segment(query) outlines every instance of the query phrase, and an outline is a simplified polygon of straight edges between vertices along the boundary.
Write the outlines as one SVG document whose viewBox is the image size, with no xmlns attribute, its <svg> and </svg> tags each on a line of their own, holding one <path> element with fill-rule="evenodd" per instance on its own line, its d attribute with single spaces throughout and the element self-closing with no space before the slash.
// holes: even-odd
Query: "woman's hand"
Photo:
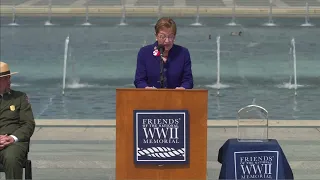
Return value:
<svg viewBox="0 0 320 180">
<path fill-rule="evenodd" d="M 186 89 L 183 87 L 176 87 L 176 89 Z"/>
</svg>

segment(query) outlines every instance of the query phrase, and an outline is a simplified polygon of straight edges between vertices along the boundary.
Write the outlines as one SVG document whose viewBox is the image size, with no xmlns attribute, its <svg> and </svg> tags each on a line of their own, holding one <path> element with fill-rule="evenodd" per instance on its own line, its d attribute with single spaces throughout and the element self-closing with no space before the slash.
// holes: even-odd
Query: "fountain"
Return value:
<svg viewBox="0 0 320 180">
<path fill-rule="evenodd" d="M 217 89 L 217 94 L 221 94 L 219 93 L 220 87 L 220 36 L 218 36 L 217 39 L 217 83 L 216 81 L 217 88 L 218 90 Z"/>
<path fill-rule="evenodd" d="M 63 80 L 62 91 L 62 95 L 66 94 L 65 93 L 66 81 L 66 73 L 68 54 L 69 37 L 69 36 L 70 35 L 68 35 L 65 41 L 65 45 L 64 58 L 63 74 Z"/>
<path fill-rule="evenodd" d="M 197 7 L 196 18 L 196 22 L 191 24 L 193 26 L 202 26 L 202 25 L 199 21 L 199 4 L 200 4 L 199 0 L 197 0 Z"/>
<path fill-rule="evenodd" d="M 289 54 L 289 61 L 291 65 L 292 59 L 292 47 L 290 47 Z M 292 85 L 292 75 L 290 75 L 288 85 L 290 89 Z"/>
<path fill-rule="evenodd" d="M 297 95 L 297 81 L 296 66 L 296 53 L 295 44 L 295 40 L 293 37 L 291 41 L 292 49 L 293 60 L 294 72 L 294 83 L 295 95 Z"/>
<path fill-rule="evenodd" d="M 220 94 L 219 90 L 222 88 L 228 88 L 229 86 L 230 85 L 222 84 L 221 85 L 220 74 L 220 36 L 218 36 L 217 39 L 216 43 L 217 41 L 217 76 L 216 83 L 212 85 L 205 85 L 208 87 L 212 88 L 217 89 L 217 93 L 218 95 Z"/>
<path fill-rule="evenodd" d="M 305 27 L 315 26 L 309 22 L 309 6 L 307 1 L 306 3 L 306 8 L 305 12 L 306 10 L 305 14 L 306 12 L 305 17 L 305 23 L 300 26 Z"/>
<path fill-rule="evenodd" d="M 290 74 L 289 78 L 289 82 L 285 83 L 281 85 L 276 86 L 280 88 L 295 89 L 295 97 L 297 94 L 297 88 L 299 87 L 303 87 L 303 85 L 301 85 L 297 84 L 297 72 L 296 57 L 295 40 L 296 39 L 292 38 L 290 45 L 291 46 L 288 54 L 289 54 L 290 69 L 293 68 L 293 74 Z"/>
<path fill-rule="evenodd" d="M 81 25 L 86 26 L 91 26 L 92 25 L 89 21 L 89 7 L 88 0 L 86 2 L 86 13 L 85 22 Z"/>
<path fill-rule="evenodd" d="M 11 26 L 17 26 L 20 25 L 16 23 L 16 18 L 15 5 L 13 5 L 12 8 L 12 22 L 8 25 Z"/>
<path fill-rule="evenodd" d="M 49 0 L 48 7 L 48 20 L 46 21 L 44 25 L 47 26 L 52 26 L 53 24 L 51 22 L 52 8 L 52 0 Z"/>
<path fill-rule="evenodd" d="M 293 119 L 297 119 L 299 118 L 296 114 L 295 116 L 295 112 L 299 112 L 300 111 L 298 107 L 298 103 L 296 99 L 297 95 L 296 89 L 295 91 L 295 96 L 293 98 L 293 113 L 292 115 Z M 290 62 L 292 62 L 293 51 L 291 46 L 289 55 L 290 59 Z M 295 86 L 293 87 L 297 87 L 298 85 L 296 83 L 297 82 L 296 77 L 296 66 L 294 66 L 295 68 L 294 67 L 295 80 Z M 290 90 L 292 87 L 292 82 L 291 84 L 292 79 L 292 75 L 290 75 L 289 86 L 290 84 Z M 297 63 L 292 63 L 295 64 Z"/>
<path fill-rule="evenodd" d="M 235 0 L 233 0 L 232 16 L 232 18 L 231 22 L 226 25 L 231 26 L 236 26 L 237 25 L 235 21 L 235 7 L 236 5 Z"/>
<path fill-rule="evenodd" d="M 270 0 L 269 3 L 269 18 L 268 23 L 265 23 L 264 26 L 275 26 L 277 25 L 273 22 L 272 15 L 272 10 L 273 2 L 272 1 L 274 0 Z"/>
<path fill-rule="evenodd" d="M 122 17 L 119 25 L 122 26 L 123 26 L 127 25 L 126 20 L 126 11 L 125 4 L 125 0 L 120 1 L 122 2 Z"/>
</svg>

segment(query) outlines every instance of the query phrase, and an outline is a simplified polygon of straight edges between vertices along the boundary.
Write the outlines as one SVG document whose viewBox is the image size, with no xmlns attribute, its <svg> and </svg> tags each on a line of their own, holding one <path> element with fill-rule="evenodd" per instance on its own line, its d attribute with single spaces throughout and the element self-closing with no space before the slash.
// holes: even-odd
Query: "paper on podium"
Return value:
<svg viewBox="0 0 320 180">
<path fill-rule="evenodd" d="M 238 134 L 238 141 L 241 142 L 263 142 L 268 141 L 268 113 L 266 109 L 260 106 L 256 105 L 249 105 L 242 108 L 238 111 L 238 124 L 237 128 Z"/>
</svg>

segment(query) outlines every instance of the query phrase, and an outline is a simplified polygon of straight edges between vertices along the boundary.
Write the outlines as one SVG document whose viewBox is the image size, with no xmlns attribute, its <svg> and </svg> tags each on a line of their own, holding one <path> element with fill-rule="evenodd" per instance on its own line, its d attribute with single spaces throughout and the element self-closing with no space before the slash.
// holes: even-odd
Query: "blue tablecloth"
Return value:
<svg viewBox="0 0 320 180">
<path fill-rule="evenodd" d="M 272 180 L 292 180 L 294 179 L 292 171 L 290 166 L 283 151 L 276 139 L 270 139 L 265 142 L 240 142 L 236 139 L 228 139 L 224 144 L 219 150 L 218 158 L 218 162 L 222 164 L 219 177 L 220 180 L 244 180 L 242 179 L 259 180 L 265 179 Z"/>
</svg>

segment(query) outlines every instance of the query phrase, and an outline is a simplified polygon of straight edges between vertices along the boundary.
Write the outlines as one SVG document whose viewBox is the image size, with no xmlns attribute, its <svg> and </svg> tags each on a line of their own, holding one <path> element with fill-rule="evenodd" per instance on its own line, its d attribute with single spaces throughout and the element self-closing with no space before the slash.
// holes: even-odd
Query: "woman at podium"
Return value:
<svg viewBox="0 0 320 180">
<path fill-rule="evenodd" d="M 181 89 L 193 89 L 193 77 L 191 67 L 191 61 L 190 54 L 187 48 L 174 44 L 175 39 L 177 30 L 176 23 L 170 18 L 162 18 L 157 21 L 155 28 L 155 35 L 156 41 L 152 44 L 143 47 L 138 51 L 136 70 L 134 84 L 136 88 L 158 88 Z"/>
</svg>

